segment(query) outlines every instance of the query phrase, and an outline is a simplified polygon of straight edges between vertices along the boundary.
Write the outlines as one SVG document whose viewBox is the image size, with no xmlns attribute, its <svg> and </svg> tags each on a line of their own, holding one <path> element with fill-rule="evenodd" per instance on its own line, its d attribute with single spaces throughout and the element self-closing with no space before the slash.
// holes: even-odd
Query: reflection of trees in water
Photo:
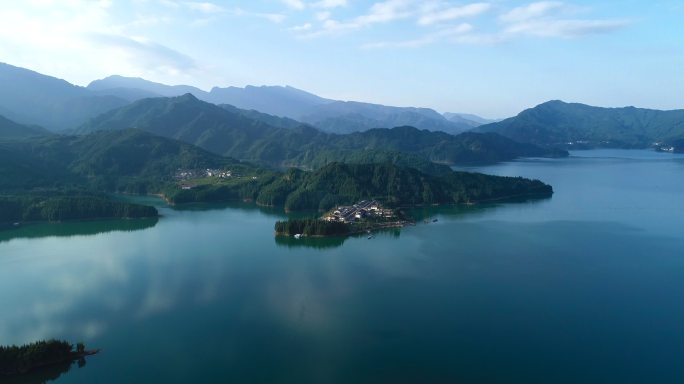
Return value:
<svg viewBox="0 0 684 384">
<path fill-rule="evenodd" d="M 66 237 L 84 235 L 93 235 L 110 232 L 129 232 L 147 229 L 155 226 L 158 222 L 159 218 L 150 218 L 146 219 L 107 220 L 97 221 L 78 221 L 58 223 L 45 223 L 29 224 L 16 228 L 0 230 L 0 242 L 8 241 L 12 239 L 21 238 Z"/>
<path fill-rule="evenodd" d="M 257 211 L 263 214 L 280 217 L 285 215 L 282 207 L 270 207 L 260 206 L 250 202 L 230 201 L 229 202 L 215 203 L 191 203 L 176 205 L 169 208 L 174 211 L 209 211 L 230 209 L 240 211 Z"/>
<path fill-rule="evenodd" d="M 295 248 L 333 249 L 342 246 L 349 237 L 364 238 L 369 234 L 363 233 L 349 236 L 312 237 L 303 237 L 299 239 L 288 236 L 275 236 L 275 244 L 282 247 Z M 372 232 L 372 237 L 388 237 L 398 239 L 401 234 L 401 228 L 388 228 L 377 230 Z"/>
<path fill-rule="evenodd" d="M 27 374 L 5 378 L 6 377 L 0 378 L 0 381 L 4 384 L 42 384 L 55 381 L 64 374 L 70 371 L 73 363 L 71 361 L 62 363 L 48 366 Z M 85 359 L 80 359 L 77 363 L 79 368 L 86 366 Z"/>
<path fill-rule="evenodd" d="M 304 248 L 327 249 L 339 247 L 344 243 L 347 237 L 308 237 L 297 239 L 293 237 L 277 236 L 275 238 L 276 245 L 283 247 L 294 248 Z"/>
</svg>

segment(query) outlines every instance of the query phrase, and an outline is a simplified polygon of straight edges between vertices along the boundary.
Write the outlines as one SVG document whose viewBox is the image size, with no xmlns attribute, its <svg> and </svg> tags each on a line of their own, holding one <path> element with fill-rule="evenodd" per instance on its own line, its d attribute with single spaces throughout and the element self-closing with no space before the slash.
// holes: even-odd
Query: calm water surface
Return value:
<svg viewBox="0 0 684 384">
<path fill-rule="evenodd" d="M 542 383 L 684 383 L 684 156 L 641 151 L 598 150 L 574 152 L 569 159 L 521 161 L 467 169 L 493 174 L 538 178 L 554 186 L 555 194 L 548 200 L 487 206 L 418 210 L 416 216 L 438 218 L 438 222 L 378 234 L 372 241 L 364 237 L 310 241 L 278 240 L 273 237 L 273 222 L 285 216 L 277 211 L 238 206 L 175 210 L 162 206 L 160 220 L 74 223 L 30 226 L 0 234 L 0 344 L 21 343 L 52 337 L 85 342 L 104 351 L 82 367 L 21 380 L 16 383 L 37 383 L 58 375 L 57 383 Z"/>
</svg>

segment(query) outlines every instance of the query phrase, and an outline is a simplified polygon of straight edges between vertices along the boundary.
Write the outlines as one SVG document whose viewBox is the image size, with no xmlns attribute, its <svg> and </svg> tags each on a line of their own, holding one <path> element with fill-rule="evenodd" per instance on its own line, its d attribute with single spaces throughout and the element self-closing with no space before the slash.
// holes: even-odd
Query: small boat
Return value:
<svg viewBox="0 0 684 384">
<path fill-rule="evenodd" d="M 375 236 L 371 235 L 367 237 L 369 238 L 367 239 L 371 239 Z"/>
<path fill-rule="evenodd" d="M 438 219 L 433 219 L 432 222 L 435 223 L 433 222 L 438 222 Z"/>
<path fill-rule="evenodd" d="M 294 237 L 296 239 L 300 239 L 302 236 L 302 234 L 295 234 Z"/>
<path fill-rule="evenodd" d="M 19 222 L 15 222 L 14 221 L 13 226 L 16 227 L 20 226 L 20 223 Z"/>
</svg>

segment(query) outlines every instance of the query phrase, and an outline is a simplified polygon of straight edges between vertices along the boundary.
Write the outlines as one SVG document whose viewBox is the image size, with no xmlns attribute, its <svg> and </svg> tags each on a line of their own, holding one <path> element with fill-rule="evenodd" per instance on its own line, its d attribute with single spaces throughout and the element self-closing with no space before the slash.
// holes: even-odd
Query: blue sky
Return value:
<svg viewBox="0 0 684 384">
<path fill-rule="evenodd" d="M 207 90 L 213 86 L 289 85 L 330 98 L 373 102 L 391 105 L 432 107 L 441 112 L 468 112 L 490 117 L 505 117 L 553 98 L 608 107 L 629 105 L 662 109 L 684 108 L 684 2 L 678 0 L 648 1 L 532 1 L 492 0 L 488 1 L 412 0 L 361 1 L 349 0 L 270 0 L 202 2 L 163 0 L 100 1 L 92 0 L 28 0 L 19 2 L 4 2 L 0 10 L 0 61 L 59 77 L 80 85 L 113 74 L 140 77 L 169 84 L 191 84 Z"/>
</svg>

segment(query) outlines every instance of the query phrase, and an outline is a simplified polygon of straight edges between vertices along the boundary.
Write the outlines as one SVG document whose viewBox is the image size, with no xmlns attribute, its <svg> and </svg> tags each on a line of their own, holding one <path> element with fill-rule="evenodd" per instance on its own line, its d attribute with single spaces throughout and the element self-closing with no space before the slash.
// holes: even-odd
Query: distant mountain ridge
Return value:
<svg viewBox="0 0 684 384">
<path fill-rule="evenodd" d="M 453 113 L 447 112 L 442 115 L 448 120 L 454 122 L 459 122 L 474 127 L 472 128 L 482 125 L 496 122 L 501 120 L 483 118 L 483 117 L 477 115 L 464 113 Z"/>
<path fill-rule="evenodd" d="M 526 156 L 562 156 L 566 153 L 547 150 L 528 144 L 520 144 L 496 134 L 467 133 L 455 136 L 440 132 L 432 132 L 411 127 L 401 127 L 390 129 L 375 129 L 343 135 L 326 133 L 305 125 L 285 128 L 272 126 L 264 122 L 247 117 L 242 112 L 223 108 L 199 100 L 190 93 L 179 97 L 144 99 L 94 118 L 79 128 L 80 134 L 102 130 L 114 130 L 134 128 L 193 144 L 217 154 L 274 166 L 303 166 L 338 161 L 337 155 L 358 156 L 364 151 L 397 152 L 421 156 L 431 161 L 442 163 L 503 161 Z M 370 160 L 373 156 L 365 152 L 364 157 Z"/>
<path fill-rule="evenodd" d="M 414 126 L 418 128 L 457 134 L 473 128 L 479 124 L 464 117 L 448 119 L 430 108 L 396 107 L 377 104 L 327 99 L 289 86 L 278 86 L 214 87 L 208 92 L 193 86 L 181 85 L 171 86 L 142 79 L 115 75 L 93 81 L 85 88 L 71 84 L 67 81 L 22 68 L 0 63 L 0 114 L 21 124 L 39 125 L 56 132 L 73 129 L 87 120 L 100 114 L 144 98 L 180 96 L 189 93 L 202 100 L 219 105 L 223 104 L 302 122 L 331 133 L 346 133 L 377 128 L 388 128 L 405 125 Z"/>
<path fill-rule="evenodd" d="M 560 146 L 568 148 L 602 147 L 643 148 L 651 146 L 656 142 L 668 141 L 684 137 L 684 110 L 663 111 L 631 107 L 617 108 L 601 108 L 578 103 L 570 103 L 554 100 L 523 111 L 516 116 L 499 122 L 480 126 L 474 130 L 481 132 L 495 132 L 517 141 L 547 146 Z"/>
<path fill-rule="evenodd" d="M 239 108 L 302 121 L 327 132 L 336 133 L 346 133 L 377 128 L 390 128 L 395 126 L 408 125 L 423 129 L 458 134 L 480 124 L 463 118 L 452 121 L 430 108 L 396 107 L 377 104 L 327 99 L 289 86 L 257 86 L 213 88 L 208 92 L 189 86 L 170 86 L 141 79 L 118 76 L 111 76 L 100 80 L 93 81 L 87 88 L 102 93 L 110 92 L 119 97 L 130 99 L 137 92 L 142 96 L 151 97 L 155 95 L 171 97 L 190 93 L 201 100 L 216 104 L 227 104 Z"/>
<path fill-rule="evenodd" d="M 472 124 L 461 122 L 453 122 L 446 119 L 434 110 L 427 108 L 403 107 L 393 107 L 374 104 L 349 101 L 335 101 L 319 106 L 298 119 L 328 132 L 337 133 L 347 133 L 364 131 L 375 128 L 389 128 L 399 126 L 413 126 L 420 129 L 427 129 L 431 131 L 440 131 L 453 134 L 457 134 L 472 128 Z"/>
<path fill-rule="evenodd" d="M 85 88 L 76 86 L 66 81 L 0 62 L 0 114 L 18 123 L 33 125 L 39 125 L 54 131 L 59 131 L 75 127 L 92 117 L 96 116 L 103 112 L 125 105 L 129 101 L 115 96 L 97 94 Z"/>
<path fill-rule="evenodd" d="M 0 140 L 11 140 L 20 139 L 50 134 L 50 132 L 43 128 L 38 126 L 30 126 L 17 123 L 0 115 Z"/>
</svg>

